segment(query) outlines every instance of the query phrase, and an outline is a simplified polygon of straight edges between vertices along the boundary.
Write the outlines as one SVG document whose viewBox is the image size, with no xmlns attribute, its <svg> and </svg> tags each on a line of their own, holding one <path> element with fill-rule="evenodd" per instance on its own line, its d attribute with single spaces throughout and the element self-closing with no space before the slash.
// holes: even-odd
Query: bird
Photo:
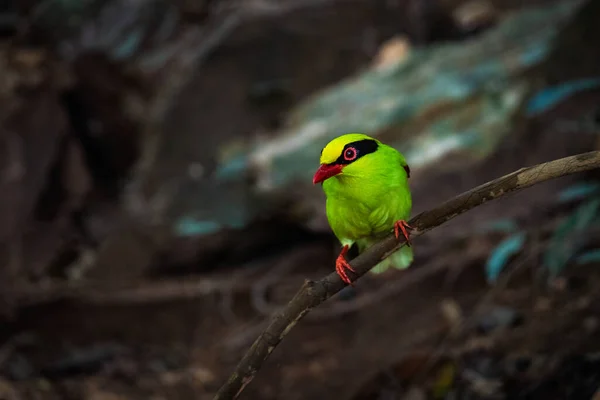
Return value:
<svg viewBox="0 0 600 400">
<path fill-rule="evenodd" d="M 374 138 L 362 133 L 348 133 L 332 139 L 321 151 L 320 164 L 313 177 L 313 185 L 321 183 L 326 199 L 326 214 L 329 225 L 342 247 L 335 264 L 337 273 L 345 284 L 354 286 L 347 270 L 355 272 L 346 259 L 349 250 L 355 243 L 360 253 L 377 242 L 379 238 L 393 230 L 397 240 L 402 233 L 408 244 L 374 266 L 371 272 L 380 273 L 391 267 L 400 269 L 407 268 L 413 261 L 413 252 L 410 240 L 410 233 L 414 228 L 407 223 L 412 209 L 412 197 L 409 185 L 410 169 L 403 154 L 394 148 Z"/>
</svg>

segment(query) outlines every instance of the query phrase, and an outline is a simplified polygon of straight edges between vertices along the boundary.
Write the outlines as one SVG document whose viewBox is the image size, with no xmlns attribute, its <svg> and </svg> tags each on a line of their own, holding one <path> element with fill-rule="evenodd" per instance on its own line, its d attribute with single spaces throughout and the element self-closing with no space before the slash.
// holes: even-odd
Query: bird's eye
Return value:
<svg viewBox="0 0 600 400">
<path fill-rule="evenodd" d="M 348 147 L 344 152 L 344 159 L 347 161 L 351 161 L 357 158 L 357 152 L 355 148 L 353 147 Z"/>
</svg>

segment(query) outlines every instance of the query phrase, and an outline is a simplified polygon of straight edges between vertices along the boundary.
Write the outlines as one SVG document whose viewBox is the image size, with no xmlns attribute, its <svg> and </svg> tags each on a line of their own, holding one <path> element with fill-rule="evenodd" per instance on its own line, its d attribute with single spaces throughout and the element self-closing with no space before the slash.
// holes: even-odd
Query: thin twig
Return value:
<svg viewBox="0 0 600 400">
<path fill-rule="evenodd" d="M 475 188 L 452 199 L 432 210 L 421 213 L 409 222 L 416 229 L 411 236 L 416 237 L 484 203 L 548 180 L 572 174 L 595 169 L 600 167 L 600 152 L 594 151 L 539 164 L 535 166 L 524 168 Z M 345 285 L 337 274 L 334 272 L 318 281 L 306 280 L 298 292 L 285 308 L 274 315 L 268 326 L 245 354 L 228 380 L 215 395 L 214 400 L 237 399 L 246 386 L 251 382 L 274 349 L 296 324 L 313 308 L 317 306 L 342 289 Z M 363 275 L 382 260 L 403 246 L 406 242 L 397 239 L 391 234 L 354 259 L 350 264 L 356 272 L 355 279 Z"/>
<path fill-rule="evenodd" d="M 368 306 L 383 302 L 386 299 L 401 292 L 415 284 L 453 267 L 452 263 L 442 260 L 438 260 L 409 272 L 403 277 L 390 283 L 384 285 L 380 288 L 365 295 L 359 297 L 355 300 L 335 303 L 330 307 L 316 310 L 307 317 L 311 320 L 321 320 L 345 315 L 356 311 Z"/>
</svg>

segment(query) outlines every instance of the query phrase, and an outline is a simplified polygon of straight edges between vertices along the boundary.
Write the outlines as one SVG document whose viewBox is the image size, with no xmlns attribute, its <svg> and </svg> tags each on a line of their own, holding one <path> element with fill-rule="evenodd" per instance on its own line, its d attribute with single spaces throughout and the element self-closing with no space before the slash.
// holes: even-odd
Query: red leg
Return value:
<svg viewBox="0 0 600 400">
<path fill-rule="evenodd" d="M 349 245 L 345 245 L 342 249 L 336 260 L 336 271 L 337 273 L 343 281 L 351 286 L 354 286 L 347 273 L 347 269 L 355 273 L 355 271 L 346 260 L 345 256 L 349 249 Z"/>
<path fill-rule="evenodd" d="M 403 220 L 398 220 L 394 225 L 394 230 L 396 238 L 397 239 L 401 238 L 400 237 L 400 231 L 406 239 L 407 245 L 411 247 L 411 244 L 409 236 L 407 229 L 410 230 L 414 229 L 414 228 L 410 226 L 407 222 Z"/>
</svg>

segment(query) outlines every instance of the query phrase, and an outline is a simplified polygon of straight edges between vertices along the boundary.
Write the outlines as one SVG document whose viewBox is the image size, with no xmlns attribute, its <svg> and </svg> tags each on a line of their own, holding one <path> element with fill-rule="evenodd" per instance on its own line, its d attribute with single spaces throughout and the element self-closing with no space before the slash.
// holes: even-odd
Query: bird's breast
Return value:
<svg viewBox="0 0 600 400">
<path fill-rule="evenodd" d="M 374 197 L 361 198 L 345 196 L 327 196 L 327 216 L 331 227 L 338 238 L 355 240 L 385 232 L 391 230 L 396 221 L 402 219 L 408 219 L 411 209 L 410 195 L 404 192 L 396 190 L 392 190 Z"/>
</svg>

